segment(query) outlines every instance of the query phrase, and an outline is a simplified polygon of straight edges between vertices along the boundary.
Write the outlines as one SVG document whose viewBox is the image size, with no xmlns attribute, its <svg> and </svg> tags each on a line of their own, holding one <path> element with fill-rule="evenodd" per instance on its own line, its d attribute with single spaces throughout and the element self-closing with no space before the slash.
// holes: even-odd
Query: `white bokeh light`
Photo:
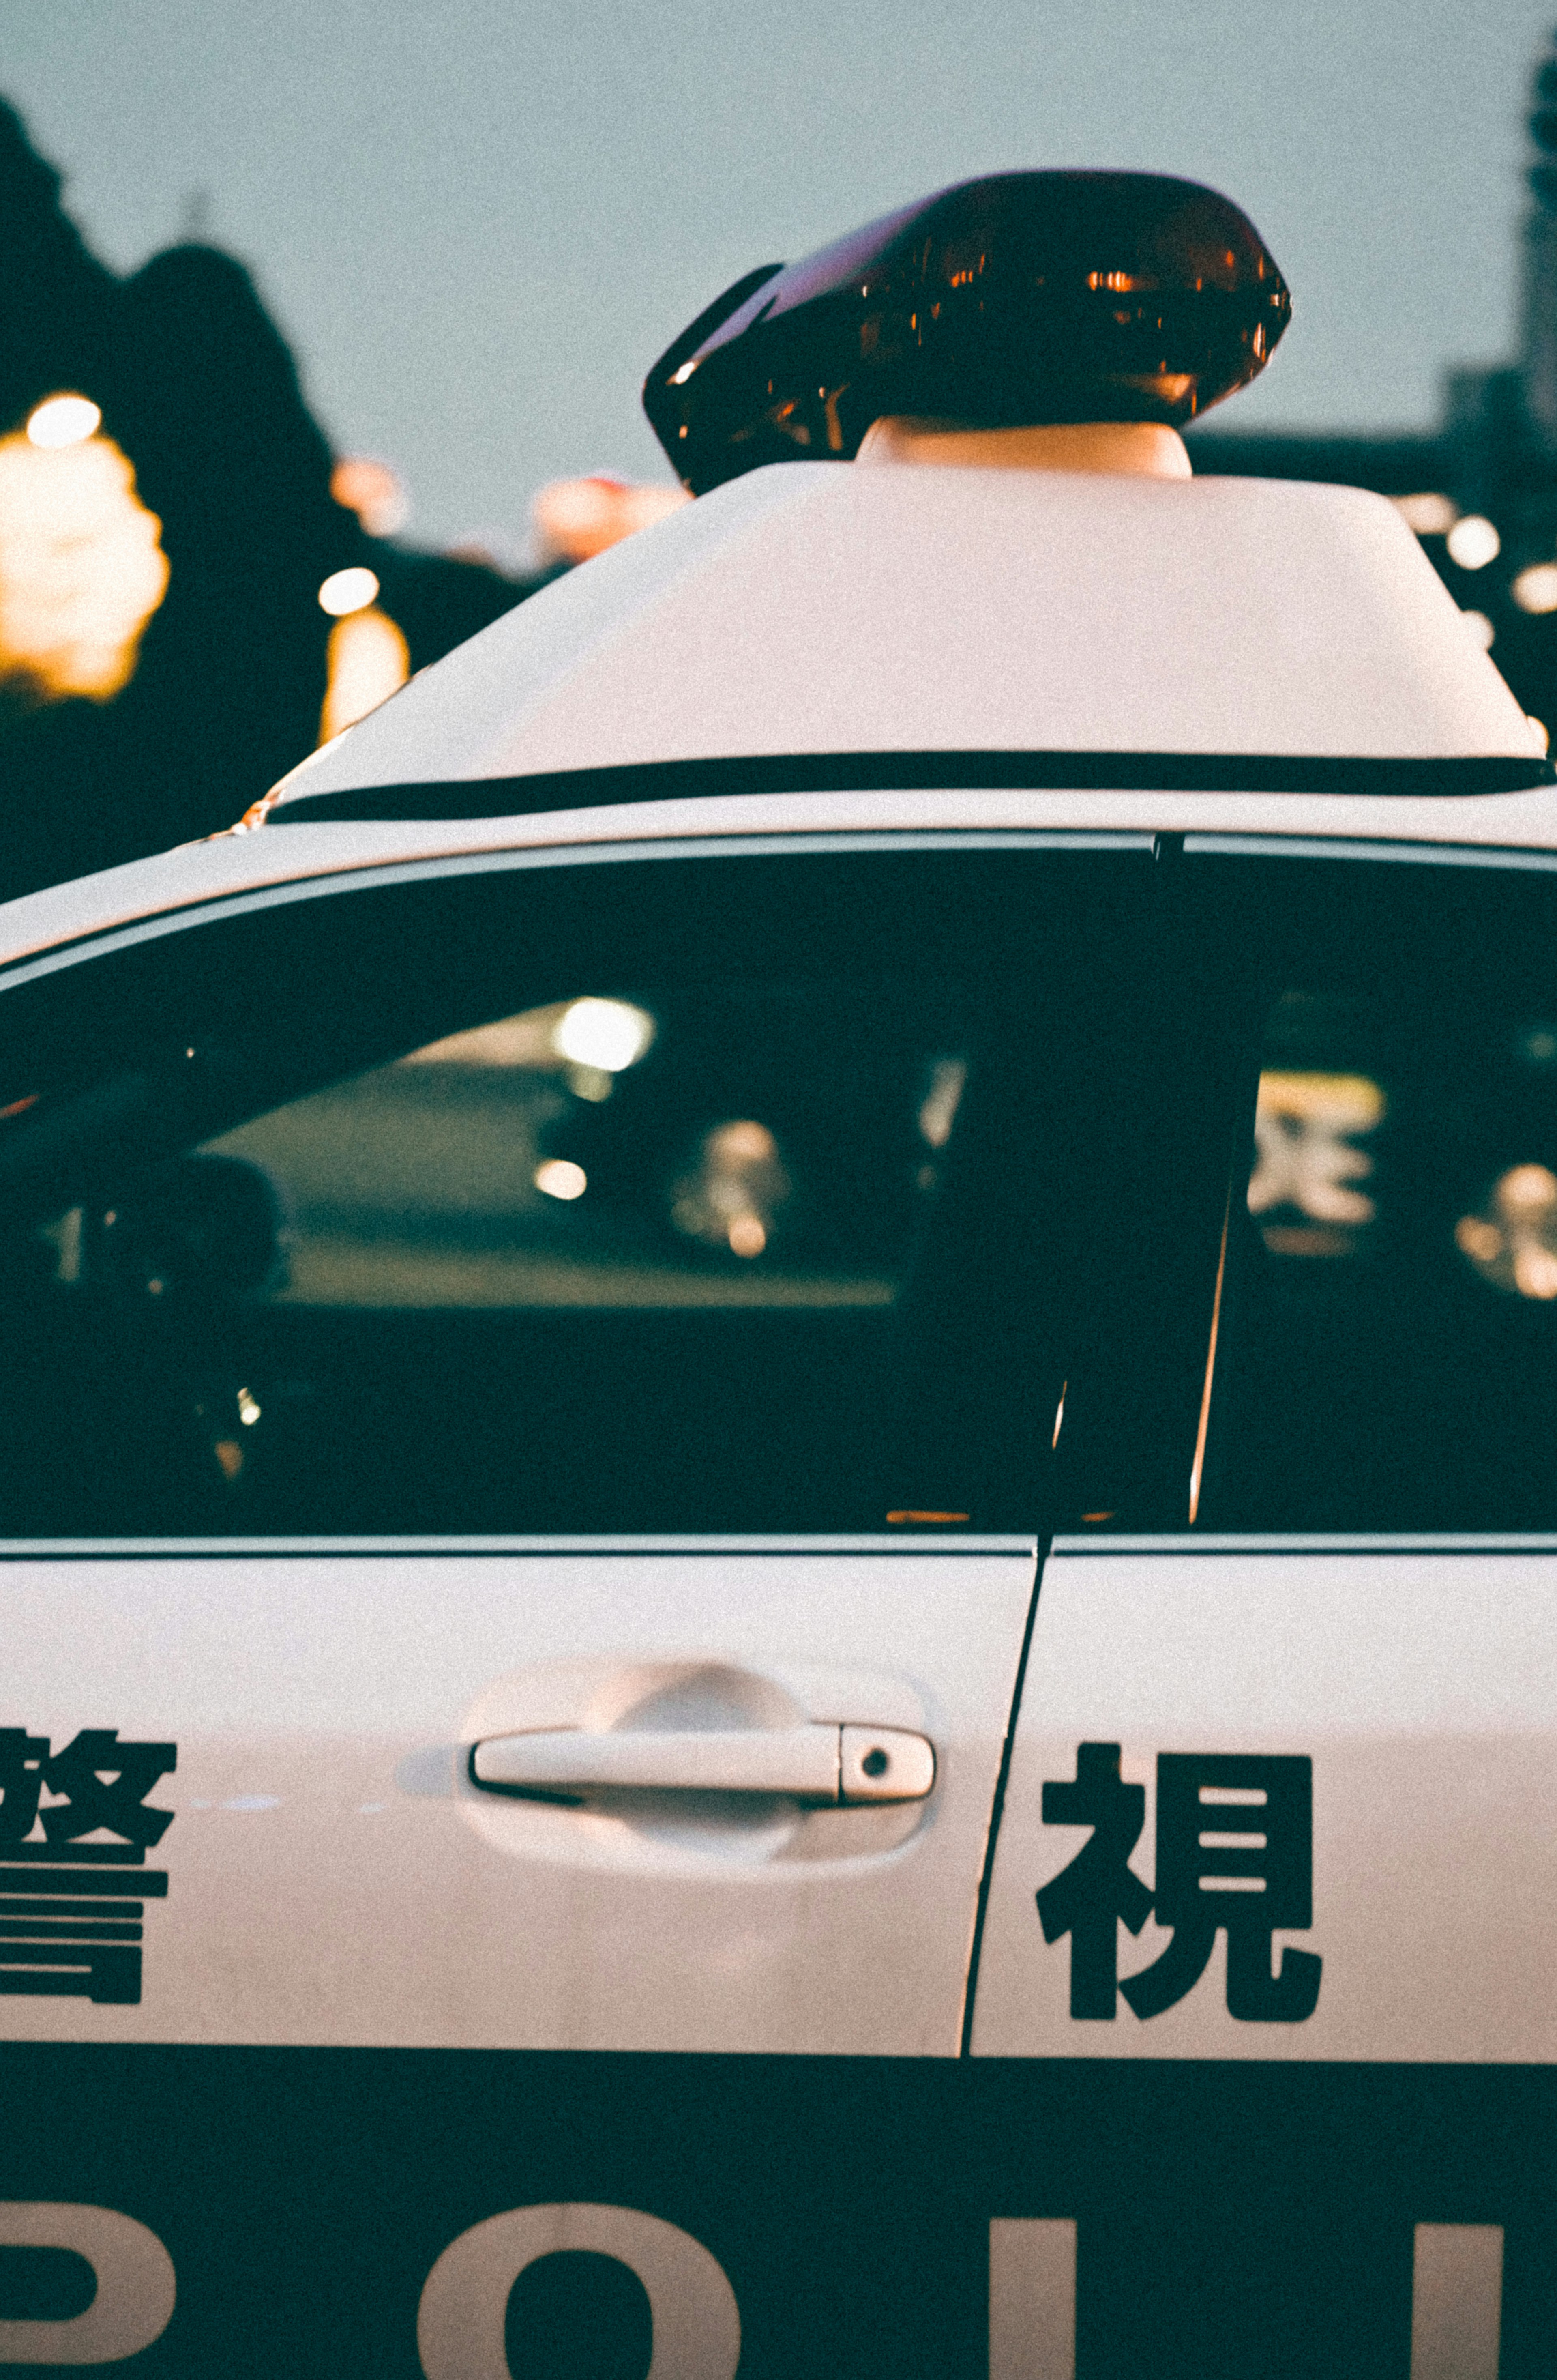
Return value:
<svg viewBox="0 0 1557 2380">
<path fill-rule="evenodd" d="M 354 566 L 334 572 L 326 577 L 319 589 L 318 600 L 321 609 L 333 617 L 344 617 L 365 609 L 374 602 L 380 591 L 380 581 L 373 571 L 364 566 Z"/>
<path fill-rule="evenodd" d="M 1479 570 L 1495 560 L 1502 549 L 1501 537 L 1493 523 L 1484 516 L 1471 515 L 1459 519 L 1448 531 L 1446 544 L 1449 556 L 1457 566 L 1467 571 Z"/>
<path fill-rule="evenodd" d="M 1557 564 L 1546 563 L 1532 565 L 1519 572 L 1514 579 L 1510 589 L 1514 601 L 1527 613 L 1538 615 L 1557 612 Z"/>
<path fill-rule="evenodd" d="M 626 1002 L 592 997 L 573 1002 L 558 1022 L 553 1043 L 559 1053 L 572 1063 L 612 1075 L 627 1069 L 645 1054 L 654 1037 L 654 1021 L 646 1013 Z"/>
<path fill-rule="evenodd" d="M 546 1196 L 571 1203 L 583 1196 L 587 1186 L 587 1178 L 584 1169 L 570 1160 L 556 1159 L 542 1162 L 534 1174 L 535 1184 Z"/>
<path fill-rule="evenodd" d="M 95 434 L 102 421 L 101 408 L 90 399 L 78 394 L 63 394 L 45 400 L 35 408 L 27 420 L 26 434 L 30 444 L 44 449 L 57 449 L 86 442 Z"/>
</svg>

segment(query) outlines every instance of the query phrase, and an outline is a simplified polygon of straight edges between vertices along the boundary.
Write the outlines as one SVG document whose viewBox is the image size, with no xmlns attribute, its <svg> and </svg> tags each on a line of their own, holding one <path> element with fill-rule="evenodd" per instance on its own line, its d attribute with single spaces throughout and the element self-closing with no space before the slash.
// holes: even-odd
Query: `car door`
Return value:
<svg viewBox="0 0 1557 2380">
<path fill-rule="evenodd" d="M 1012 1696 L 1030 1621 L 1051 1449 L 1071 1366 L 1131 1256 L 1142 1127 L 1162 1084 L 1153 974 L 1158 872 L 1143 838 L 976 835 L 492 855 L 280 887 L 32 961 L 6 977 L 0 1164 L 13 1328 L 0 1423 L 6 1701 L 0 1743 L 0 1979 L 9 2115 L 0 2168 L 20 2279 L 0 2323 L 0 2359 L 65 2362 L 136 2351 L 148 2371 L 399 2372 L 474 2380 L 587 2351 L 622 2371 L 821 2373 L 887 2350 L 902 2371 L 974 2370 L 983 2355 L 985 2241 L 957 2155 L 939 2155 Z"/>
<path fill-rule="evenodd" d="M 1178 880 L 1186 941 L 1222 951 L 1227 1011 L 1249 1028 L 1214 1291 L 1202 1300 L 1203 1398 L 1178 1420 L 1178 1511 L 1060 1530 L 1044 1568 L 983 1942 L 972 2048 L 1003 2077 L 1005 2124 L 991 2157 L 989 2216 L 1013 2227 L 1075 2224 L 1075 2289 L 1064 2347 L 1083 2373 L 1522 2374 L 1546 2368 L 1557 2270 L 1551 2197 L 1557 1878 L 1557 989 L 1551 862 L 1394 845 L 1282 847 L 1190 837 Z"/>
</svg>

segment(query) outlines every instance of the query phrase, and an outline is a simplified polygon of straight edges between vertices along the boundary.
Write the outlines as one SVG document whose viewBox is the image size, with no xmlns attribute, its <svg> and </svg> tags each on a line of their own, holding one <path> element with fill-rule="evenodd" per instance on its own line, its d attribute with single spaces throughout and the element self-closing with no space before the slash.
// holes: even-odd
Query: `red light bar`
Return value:
<svg viewBox="0 0 1557 2380">
<path fill-rule="evenodd" d="M 875 419 L 899 414 L 949 426 L 989 429 L 1078 421 L 1151 421 L 1180 426 L 1260 373 L 1290 319 L 1291 297 L 1272 256 L 1244 214 L 1213 189 L 1172 177 L 1124 173 L 1026 172 L 966 182 L 873 223 L 794 264 L 750 273 L 696 319 L 650 370 L 642 397 L 650 424 L 694 494 L 770 461 L 852 457 Z"/>
</svg>

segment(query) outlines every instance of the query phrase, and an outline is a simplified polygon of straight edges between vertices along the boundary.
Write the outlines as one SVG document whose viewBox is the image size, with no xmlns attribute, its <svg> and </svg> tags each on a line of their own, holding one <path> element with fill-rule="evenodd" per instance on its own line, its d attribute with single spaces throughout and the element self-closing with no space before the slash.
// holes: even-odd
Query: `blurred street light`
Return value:
<svg viewBox="0 0 1557 2380">
<path fill-rule="evenodd" d="M 63 394 L 45 400 L 31 412 L 26 423 L 26 436 L 32 445 L 46 449 L 63 448 L 91 439 L 101 426 L 102 415 L 100 407 L 89 398 L 74 394 Z"/>
<path fill-rule="evenodd" d="M 342 618 L 372 605 L 380 592 L 380 579 L 372 570 L 365 566 L 351 566 L 330 574 L 320 586 L 318 599 L 320 608 L 332 617 Z"/>
<path fill-rule="evenodd" d="M 533 515 L 538 542 L 546 560 L 575 564 L 589 560 L 632 534 L 667 516 L 690 500 L 683 488 L 660 484 L 631 485 L 614 478 L 597 475 L 549 483 L 534 499 Z"/>
<path fill-rule="evenodd" d="M 344 731 L 405 685 L 410 674 L 409 649 L 399 625 L 372 604 L 339 616 L 328 640 L 328 686 L 321 714 L 320 738 L 321 744 Z"/>
<path fill-rule="evenodd" d="M 376 458 L 348 455 L 334 462 L 330 481 L 330 493 L 336 503 L 356 513 L 365 532 L 374 538 L 392 537 L 404 528 L 410 516 L 410 503 L 400 479 L 391 466 Z"/>
<path fill-rule="evenodd" d="M 0 438 L 0 683 L 25 706 L 80 697 L 105 703 L 122 689 L 133 673 L 142 631 L 165 593 L 170 570 L 160 542 L 162 523 L 138 500 L 133 468 L 116 444 L 103 437 L 74 442 L 31 436 L 36 412 L 26 434 Z M 86 403 L 64 398 L 55 405 Z"/>
</svg>

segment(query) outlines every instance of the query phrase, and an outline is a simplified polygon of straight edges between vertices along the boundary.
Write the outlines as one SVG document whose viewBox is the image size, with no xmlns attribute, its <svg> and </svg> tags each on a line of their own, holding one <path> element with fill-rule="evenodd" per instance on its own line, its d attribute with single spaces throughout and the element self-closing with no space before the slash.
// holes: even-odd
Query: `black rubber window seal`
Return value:
<svg viewBox="0 0 1557 2380">
<path fill-rule="evenodd" d="M 663 761 L 510 776 L 380 785 L 310 795 L 305 787 L 274 802 L 266 824 L 467 820 L 540 814 L 646 801 L 785 793 L 956 789 L 1241 793 L 1433 798 L 1496 795 L 1539 790 L 1557 784 L 1557 768 L 1546 758 L 1504 756 L 1397 759 L 1370 757 L 1073 751 L 877 751 L 859 753 L 775 755 Z"/>
</svg>

